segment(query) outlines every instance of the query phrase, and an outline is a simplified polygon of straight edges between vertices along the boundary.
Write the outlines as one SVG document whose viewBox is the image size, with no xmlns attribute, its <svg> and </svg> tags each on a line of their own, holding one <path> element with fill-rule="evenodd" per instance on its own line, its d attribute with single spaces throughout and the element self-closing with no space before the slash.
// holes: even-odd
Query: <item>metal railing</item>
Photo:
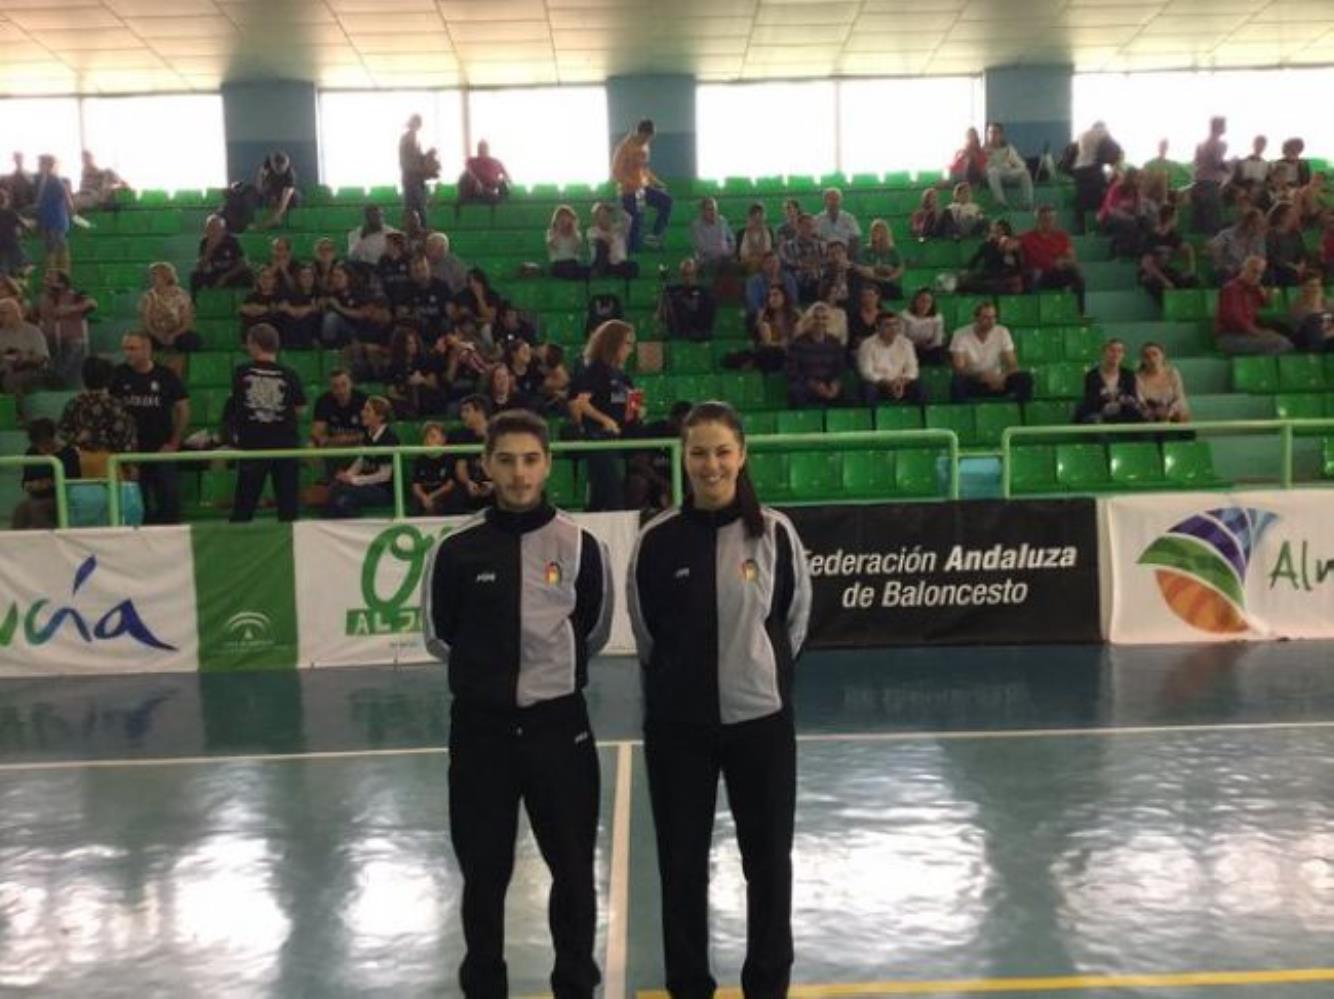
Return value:
<svg viewBox="0 0 1334 999">
<path fill-rule="evenodd" d="M 24 467 L 44 464 L 51 467 L 53 481 L 57 528 L 64 528 L 68 526 L 68 501 L 66 489 L 66 478 L 64 466 L 58 457 L 53 455 L 23 455 L 21 456 L 0 456 L 0 469 L 15 467 Z"/>
</svg>

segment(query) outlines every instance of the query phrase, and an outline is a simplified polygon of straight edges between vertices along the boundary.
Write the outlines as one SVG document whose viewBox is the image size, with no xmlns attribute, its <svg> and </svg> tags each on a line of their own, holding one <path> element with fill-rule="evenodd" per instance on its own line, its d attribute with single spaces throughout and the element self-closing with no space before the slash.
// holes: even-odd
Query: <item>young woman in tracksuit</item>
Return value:
<svg viewBox="0 0 1334 999">
<path fill-rule="evenodd" d="M 612 615 L 611 567 L 604 544 L 545 502 L 543 488 L 551 469 L 547 425 L 532 413 L 508 411 L 490 419 L 482 462 L 495 488 L 496 506 L 478 513 L 445 537 L 431 554 L 423 582 L 423 622 L 428 649 L 448 664 L 452 703 L 449 781 L 451 838 L 463 877 L 462 919 L 466 946 L 459 982 L 468 999 L 505 999 L 508 987 L 504 950 L 504 899 L 513 868 L 519 804 L 524 803 L 539 849 L 553 876 L 548 917 L 557 958 L 550 980 L 556 999 L 591 999 L 601 977 L 593 956 L 596 912 L 594 860 L 599 804 L 599 766 L 583 694 L 589 660 L 606 644 Z"/>
<path fill-rule="evenodd" d="M 791 927 L 792 849 L 796 786 L 796 747 L 792 703 L 793 668 L 806 634 L 812 590 L 800 540 L 786 516 L 760 506 L 745 467 L 745 439 L 737 413 L 723 403 L 704 403 L 694 408 L 684 422 L 685 466 L 692 494 L 683 507 L 666 511 L 642 528 L 628 573 L 629 608 L 642 667 L 645 702 L 645 751 L 662 886 L 666 984 L 673 999 L 708 999 L 716 990 L 708 959 L 708 872 L 719 774 L 725 779 L 747 882 L 747 955 L 741 976 L 746 999 L 786 997 L 793 955 Z"/>
</svg>

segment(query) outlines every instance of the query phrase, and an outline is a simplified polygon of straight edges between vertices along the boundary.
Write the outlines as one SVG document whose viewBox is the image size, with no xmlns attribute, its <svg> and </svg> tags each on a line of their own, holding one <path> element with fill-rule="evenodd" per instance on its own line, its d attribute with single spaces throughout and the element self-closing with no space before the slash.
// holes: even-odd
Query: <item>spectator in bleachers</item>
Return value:
<svg viewBox="0 0 1334 999">
<path fill-rule="evenodd" d="M 1165 290 L 1198 287 L 1199 281 L 1195 274 L 1195 256 L 1193 246 L 1182 238 L 1177 227 L 1177 211 L 1174 205 L 1168 204 L 1158 209 L 1156 223 L 1146 236 L 1144 251 L 1140 258 L 1139 282 L 1161 304 Z M 1176 265 L 1178 258 L 1183 262 L 1181 268 Z"/>
<path fill-rule="evenodd" d="M 691 222 L 690 230 L 692 248 L 698 265 L 707 271 L 715 271 L 731 265 L 736 254 L 735 238 L 726 218 L 719 214 L 716 200 L 707 196 L 700 201 L 698 217 Z"/>
<path fill-rule="evenodd" d="M 1277 355 L 1294 350 L 1293 342 L 1276 329 L 1259 323 L 1259 310 L 1270 302 L 1271 293 L 1261 285 L 1267 262 L 1260 256 L 1251 256 L 1245 260 L 1239 273 L 1222 288 L 1219 296 L 1215 326 L 1215 341 L 1219 350 L 1228 355 Z"/>
<path fill-rule="evenodd" d="M 518 396 L 525 400 L 524 406 L 544 413 L 547 409 L 544 388 L 544 372 L 535 355 L 533 343 L 524 339 L 514 339 L 506 342 L 503 348 L 503 363 L 508 368 Z"/>
<path fill-rule="evenodd" d="M 300 264 L 294 257 L 291 240 L 286 237 L 278 237 L 271 241 L 271 252 L 268 266 L 273 272 L 278 292 L 285 295 L 291 292 L 296 286 L 296 274 Z"/>
<path fill-rule="evenodd" d="M 537 409 L 536 405 L 531 400 L 521 393 L 508 366 L 502 362 L 491 366 L 482 379 L 482 395 L 487 399 L 491 412 L 500 412 L 510 409 Z"/>
<path fill-rule="evenodd" d="M 47 270 L 43 277 L 43 293 L 37 305 L 37 313 L 39 324 L 46 338 L 54 372 L 61 384 L 66 387 L 77 386 L 83 360 L 88 352 L 89 333 L 87 317 L 97 308 L 97 302 L 86 294 L 73 288 L 68 274 L 58 270 Z"/>
<path fill-rule="evenodd" d="M 877 287 L 883 299 L 897 299 L 901 297 L 900 281 L 905 269 L 901 254 L 897 249 L 889 224 L 883 219 L 876 218 L 871 224 L 869 231 L 869 244 L 852 265 L 855 283 L 862 285 L 869 283 Z"/>
<path fill-rule="evenodd" d="M 877 332 L 881 315 L 881 298 L 878 286 L 872 283 L 862 283 L 858 289 L 856 307 L 847 312 L 848 347 L 851 352 L 856 352 L 864 341 L 875 336 Z"/>
<path fill-rule="evenodd" d="M 1082 398 L 1076 409 L 1074 418 L 1076 423 L 1105 424 L 1139 423 L 1144 421 L 1135 374 L 1123 366 L 1126 350 L 1124 342 L 1115 337 L 1104 342 L 1101 361 L 1086 373 Z"/>
<path fill-rule="evenodd" d="M 1224 197 L 1230 195 L 1235 198 L 1239 192 L 1244 193 L 1251 204 L 1257 207 L 1266 207 L 1269 200 L 1268 181 L 1270 166 L 1264 155 L 1267 145 L 1267 136 L 1257 135 L 1253 140 L 1252 151 L 1249 155 L 1236 161 L 1231 176 L 1224 189 Z"/>
<path fill-rule="evenodd" d="M 1140 173 L 1134 168 L 1129 166 L 1108 188 L 1097 216 L 1099 226 L 1104 233 L 1110 237 L 1112 254 L 1116 257 L 1132 259 L 1138 258 L 1142 252 L 1151 223 L 1142 194 Z"/>
<path fill-rule="evenodd" d="M 566 412 L 568 405 L 568 395 L 572 380 L 568 367 L 566 367 L 564 349 L 559 344 L 548 343 L 543 346 L 540 356 L 542 377 L 541 396 L 544 408 L 548 413 Z"/>
<path fill-rule="evenodd" d="M 1020 241 L 1014 238 L 1012 228 L 1007 220 L 999 219 L 991 223 L 988 237 L 975 252 L 959 282 L 960 289 L 972 294 L 1016 294 L 1022 292 L 1024 280 L 1023 261 Z"/>
<path fill-rule="evenodd" d="M 340 349 L 354 342 L 371 319 L 371 309 L 366 297 L 354 285 L 347 269 L 339 264 L 331 272 L 330 290 L 324 299 L 324 308 L 321 322 L 320 343 L 326 349 Z"/>
<path fill-rule="evenodd" d="M 1032 210 L 1034 205 L 1033 194 L 1033 181 L 1023 157 L 1006 139 L 1003 126 L 997 122 L 990 122 L 987 127 L 987 141 L 985 149 L 987 158 L 986 179 L 994 198 L 999 206 L 1008 207 L 1005 191 L 1005 186 L 1016 186 L 1020 189 L 1021 207 L 1025 210 Z"/>
<path fill-rule="evenodd" d="M 94 355 L 85 360 L 81 374 L 84 389 L 67 402 L 57 428 L 59 438 L 79 451 L 81 475 L 90 478 L 105 477 L 107 456 L 111 453 L 127 453 L 137 450 L 137 430 L 134 420 L 121 402 L 110 395 L 109 390 L 116 367 L 107 359 Z M 3 316 L 4 305 L 0 302 L 0 316 Z"/>
<path fill-rule="evenodd" d="M 12 197 L 7 188 L 0 187 L 0 275 L 19 277 L 29 271 L 30 265 L 21 242 L 29 227 L 29 223 L 12 207 Z"/>
<path fill-rule="evenodd" d="M 48 465 L 24 465 L 22 473 L 22 488 L 26 496 L 15 505 L 11 518 L 11 530 L 39 530 L 54 529 L 57 525 L 54 475 Z M 81 473 L 78 452 L 72 446 L 58 442 L 54 421 L 46 418 L 35 418 L 27 424 L 29 446 L 25 452 L 27 456 L 54 456 L 60 461 L 67 481 L 79 478 Z"/>
<path fill-rule="evenodd" d="M 15 151 L 13 155 L 14 170 L 0 181 L 9 193 L 13 209 L 20 212 L 28 208 L 36 201 L 36 189 L 34 178 L 24 168 L 24 153 Z"/>
<path fill-rule="evenodd" d="M 140 296 L 138 310 L 142 329 L 147 333 L 158 349 L 188 352 L 201 350 L 203 340 L 194 329 L 195 311 L 191 296 L 179 284 L 174 266 L 167 262 L 155 262 L 149 266 L 150 287 Z"/>
<path fill-rule="evenodd" d="M 948 364 L 948 352 L 946 348 L 944 318 L 939 313 L 934 293 L 924 286 L 914 293 L 908 308 L 899 316 L 903 334 L 913 343 L 919 364 L 937 366 Z"/>
<path fill-rule="evenodd" d="M 743 270 L 748 275 L 757 273 L 761 268 L 765 255 L 776 248 L 778 244 L 774 231 L 767 223 L 764 205 L 758 201 L 749 206 L 746 225 L 736 234 L 737 256 Z"/>
<path fill-rule="evenodd" d="M 1222 186 L 1230 178 L 1230 170 L 1226 159 L 1227 145 L 1223 138 L 1226 132 L 1226 118 L 1219 116 L 1210 119 L 1210 133 L 1208 138 L 1196 147 L 1190 192 L 1195 232 L 1211 236 L 1215 235 L 1222 226 Z"/>
<path fill-rule="evenodd" d="M 45 268 L 52 269 L 70 270 L 70 261 L 67 237 L 74 211 L 73 194 L 68 180 L 58 175 L 56 157 L 43 153 L 38 160 L 39 169 L 36 184 L 36 215 L 37 227 L 43 241 L 45 252 Z"/>
<path fill-rule="evenodd" d="M 839 244 L 843 245 L 850 259 L 856 259 L 860 248 L 861 230 L 857 218 L 842 209 L 842 191 L 832 187 L 825 190 L 823 196 L 824 208 L 815 218 L 817 236 L 828 245 Z"/>
<path fill-rule="evenodd" d="M 969 127 L 966 131 L 964 144 L 954 155 L 949 167 L 950 180 L 956 183 L 965 182 L 972 184 L 980 184 L 985 180 L 988 160 L 987 153 L 982 147 L 977 128 Z"/>
<path fill-rule="evenodd" d="M 663 183 L 649 167 L 651 141 L 655 133 L 654 123 L 647 118 L 638 123 L 635 131 L 623 138 L 614 151 L 611 168 L 612 178 L 617 185 L 622 207 L 629 218 L 628 250 L 633 253 L 639 250 L 642 242 L 657 248 L 669 223 L 672 206 L 672 200 Z M 654 207 L 656 215 L 652 233 L 647 237 L 641 237 L 644 205 Z"/>
<path fill-rule="evenodd" d="M 815 303 L 803 319 L 797 335 L 788 343 L 786 358 L 790 405 L 795 408 L 837 405 L 844 400 L 843 376 L 847 368 L 847 353 L 844 341 L 835 338 L 830 329 L 830 314 L 833 310 L 823 303 Z"/>
<path fill-rule="evenodd" d="M 384 374 L 388 397 L 392 403 L 396 418 L 410 420 L 426 415 L 444 414 L 447 403 L 447 394 L 439 388 L 437 369 L 429 362 L 419 332 L 412 326 L 405 323 L 397 326 L 390 339 L 388 364 Z"/>
<path fill-rule="evenodd" d="M 251 360 L 237 367 L 233 376 L 230 402 L 237 447 L 242 450 L 286 449 L 299 447 L 298 420 L 307 402 L 299 374 L 277 361 L 280 339 L 277 330 L 261 323 L 247 333 L 246 347 Z M 237 481 L 231 522 L 248 522 L 252 519 L 267 477 L 272 473 L 275 501 L 279 521 L 290 522 L 297 518 L 299 495 L 299 468 L 297 459 L 255 459 L 238 462 Z"/>
<path fill-rule="evenodd" d="M 846 311 L 853 306 L 853 275 L 846 245 L 838 241 L 827 244 L 827 254 L 819 289 L 819 299 L 835 308 Z"/>
<path fill-rule="evenodd" d="M 192 298 L 203 288 L 247 287 L 251 282 L 252 275 L 240 243 L 228 229 L 226 223 L 220 215 L 214 214 L 209 216 L 205 224 L 204 234 L 200 241 L 197 263 L 191 274 L 190 289 Z"/>
<path fill-rule="evenodd" d="M 118 191 L 129 189 L 129 185 L 111 168 L 98 168 L 90 151 L 85 150 L 82 154 L 82 169 L 79 189 L 73 198 L 74 208 L 79 212 L 113 205 Z"/>
<path fill-rule="evenodd" d="M 798 335 L 819 320 L 824 322 L 827 333 L 846 348 L 848 344 L 848 331 L 847 312 L 842 308 L 830 305 L 822 301 L 817 301 L 807 308 L 798 326 Z"/>
<path fill-rule="evenodd" d="M 1286 139 L 1281 148 L 1281 157 L 1270 165 L 1269 178 L 1275 194 L 1285 189 L 1299 188 L 1309 183 L 1311 176 L 1310 164 L 1302 156 L 1305 146 L 1301 138 Z"/>
<path fill-rule="evenodd" d="M 1169 185 L 1167 172 L 1151 170 L 1146 165 L 1140 172 L 1140 191 L 1143 216 L 1147 219 L 1156 219 L 1161 208 L 1165 206 L 1176 207 L 1178 200 L 1175 193 Z"/>
<path fill-rule="evenodd" d="M 1121 158 L 1121 148 L 1112 139 L 1105 123 L 1097 120 L 1089 129 L 1079 135 L 1075 142 L 1075 155 L 1069 169 L 1075 185 L 1075 219 L 1077 232 L 1085 232 L 1085 215 L 1090 212 L 1097 212 L 1102 204 L 1108 187 L 1106 172 L 1108 166 L 1115 167 Z"/>
<path fill-rule="evenodd" d="M 751 332 L 752 348 L 729 356 L 724 362 L 730 367 L 754 368 L 767 373 L 777 373 L 785 369 L 787 348 L 797 334 L 801 319 L 794 298 L 780 283 L 768 287 L 764 307 L 755 317 Z"/>
<path fill-rule="evenodd" d="M 693 341 L 704 341 L 712 339 L 717 308 L 717 302 L 710 288 L 700 285 L 698 281 L 698 266 L 694 258 L 686 257 L 680 264 L 678 281 L 668 285 L 664 288 L 659 301 L 659 314 L 671 338 Z"/>
<path fill-rule="evenodd" d="M 271 266 L 264 266 L 257 271 L 255 288 L 248 294 L 238 309 L 241 321 L 241 338 L 244 343 L 245 336 L 251 328 L 262 323 L 280 328 L 284 318 L 282 309 L 283 297 L 280 292 L 275 272 Z"/>
<path fill-rule="evenodd" d="M 412 513 L 419 515 L 442 515 L 452 508 L 452 500 L 456 485 L 452 470 L 453 460 L 447 453 L 419 455 L 414 461 L 411 487 Z M 429 422 L 422 426 L 422 445 L 429 447 L 444 447 L 447 438 L 443 425 L 437 422 Z"/>
<path fill-rule="evenodd" d="M 639 396 L 624 368 L 635 346 L 635 328 L 624 321 L 613 320 L 604 323 L 594 330 L 584 349 L 585 367 L 575 378 L 570 388 L 569 414 L 589 440 L 611 440 L 633 435 L 641 416 L 635 401 Z M 624 483 L 619 472 L 618 456 L 612 452 L 600 451 L 587 454 L 587 471 L 590 489 L 588 510 L 592 512 L 624 509 Z"/>
<path fill-rule="evenodd" d="M 364 431 L 362 413 L 368 397 L 355 387 L 351 373 L 343 368 L 334 368 L 328 375 L 329 389 L 318 397 L 314 407 L 310 444 L 315 448 L 338 448 L 355 446 L 363 440 Z M 350 464 L 350 459 L 332 458 L 324 461 L 326 479 L 331 479 L 338 470 Z"/>
<path fill-rule="evenodd" d="M 26 321 L 20 303 L 14 299 L 2 299 L 0 303 L 0 387 L 6 393 L 14 396 L 21 412 L 23 398 L 26 393 L 38 388 L 51 387 L 54 379 L 47 342 L 40 328 Z"/>
<path fill-rule="evenodd" d="M 784 220 L 776 230 L 776 239 L 778 247 L 787 240 L 795 238 L 798 234 L 800 218 L 802 211 L 799 201 L 794 198 L 788 198 L 783 203 Z"/>
<path fill-rule="evenodd" d="M 1190 412 L 1183 380 L 1178 369 L 1167 361 L 1165 350 L 1160 344 L 1148 342 L 1141 348 L 1141 362 L 1136 373 L 1137 396 L 1146 420 L 1150 422 L 1190 422 Z"/>
<path fill-rule="evenodd" d="M 312 263 L 316 278 L 316 285 L 321 295 L 329 294 L 332 290 L 332 271 L 340 265 L 335 244 L 331 238 L 323 237 L 316 241 L 314 248 L 314 257 Z"/>
<path fill-rule="evenodd" d="M 1085 312 L 1085 280 L 1076 260 L 1073 242 L 1068 234 L 1056 226 L 1056 210 L 1047 204 L 1038 209 L 1035 228 L 1024 233 L 1019 239 L 1028 280 L 1025 285 L 1031 290 L 1057 290 L 1069 288 L 1075 293 L 1081 315 Z"/>
<path fill-rule="evenodd" d="M 13 300 L 18 304 L 21 314 L 28 317 L 32 311 L 27 300 L 25 284 L 8 275 L 0 275 L 0 301 Z"/>
<path fill-rule="evenodd" d="M 1225 282 L 1236 276 L 1249 256 L 1265 256 L 1268 224 L 1263 213 L 1257 208 L 1249 208 L 1244 211 L 1235 224 L 1219 231 L 1207 245 L 1215 267 L 1221 280 Z"/>
<path fill-rule="evenodd" d="M 1322 171 L 1312 173 L 1310 181 L 1295 192 L 1293 203 L 1299 215 L 1301 227 L 1305 229 L 1320 226 L 1326 211 L 1326 174 Z"/>
<path fill-rule="evenodd" d="M 457 455 L 453 459 L 455 485 L 450 512 L 459 513 L 478 510 L 491 504 L 494 496 L 494 485 L 486 473 L 480 454 Z M 462 400 L 459 410 L 462 427 L 448 434 L 447 443 L 454 445 L 480 445 L 484 442 L 490 411 L 486 399 L 480 395 L 470 395 Z"/>
<path fill-rule="evenodd" d="M 350 231 L 348 237 L 348 261 L 368 269 L 373 269 L 379 262 L 385 251 L 389 234 L 397 231 L 385 225 L 381 206 L 371 204 L 364 207 L 363 225 Z"/>
<path fill-rule="evenodd" d="M 301 198 L 295 169 L 286 151 L 277 150 L 268 155 L 257 170 L 256 187 L 260 194 L 261 204 L 270 211 L 268 216 L 257 228 L 270 228 L 280 225 L 285 221 L 290 210 L 300 206 Z"/>
<path fill-rule="evenodd" d="M 857 353 L 857 368 L 862 381 L 865 402 L 872 405 L 885 402 L 918 405 L 924 405 L 926 401 L 925 391 L 919 380 L 918 360 L 912 342 L 902 334 L 899 319 L 893 312 L 884 312 L 878 319 L 875 334 L 862 342 Z"/>
<path fill-rule="evenodd" d="M 295 287 L 281 297 L 277 307 L 279 320 L 276 324 L 279 330 L 283 349 L 308 349 L 319 341 L 323 307 L 322 296 L 318 287 L 315 267 L 309 263 L 297 267 Z"/>
<path fill-rule="evenodd" d="M 1300 214 L 1292 203 L 1280 202 L 1269 212 L 1265 244 L 1265 254 L 1269 268 L 1265 281 L 1266 285 L 1282 287 L 1295 287 L 1302 283 L 1310 266 L 1309 257 L 1302 234 Z"/>
<path fill-rule="evenodd" d="M 508 197 L 511 178 L 503 163 L 490 155 L 489 143 L 484 139 L 477 143 L 477 155 L 467 158 L 463 172 L 458 179 L 458 203 L 479 202 L 495 205 Z"/>
<path fill-rule="evenodd" d="M 142 331 L 129 331 L 122 338 L 123 363 L 115 369 L 109 389 L 111 396 L 120 401 L 135 422 L 138 450 L 142 452 L 173 453 L 180 450 L 189 426 L 191 406 L 188 393 L 178 374 L 170 367 L 154 361 L 152 340 Z M 174 524 L 180 520 L 179 466 L 176 462 L 140 464 L 138 478 L 143 498 L 146 524 Z"/>
<path fill-rule="evenodd" d="M 425 255 L 430 264 L 432 278 L 441 281 L 456 295 L 466 286 L 467 266 L 461 258 L 452 252 L 448 236 L 442 233 L 432 232 L 425 241 Z"/>
<path fill-rule="evenodd" d="M 262 202 L 262 196 L 253 183 L 237 181 L 228 185 L 223 194 L 223 201 L 215 211 L 225 222 L 227 231 L 233 234 L 243 233 L 250 227 Z"/>
<path fill-rule="evenodd" d="M 486 273 L 481 268 L 473 267 L 467 273 L 467 283 L 465 289 L 456 296 L 454 302 L 456 310 L 472 317 L 476 322 L 479 332 L 484 340 L 491 341 L 491 328 L 496 321 L 502 304 L 500 296 L 492 287 Z"/>
<path fill-rule="evenodd" d="M 1143 164 L 1141 169 L 1146 193 L 1158 184 L 1164 193 L 1174 193 L 1174 178 L 1181 177 L 1188 179 L 1189 175 L 1185 168 L 1168 158 L 1170 146 L 1169 140 L 1165 138 L 1157 143 L 1157 155 Z"/>
<path fill-rule="evenodd" d="M 1327 211 L 1322 215 L 1321 222 L 1320 259 L 1322 268 L 1327 281 L 1334 281 L 1334 211 Z"/>
<path fill-rule="evenodd" d="M 626 497 L 629 509 L 652 512 L 668 508 L 672 503 L 672 462 L 670 452 L 661 450 L 632 452 L 627 461 Z M 678 400 L 671 406 L 665 419 L 653 420 L 643 427 L 644 438 L 679 439 L 682 435 L 682 428 L 685 418 L 693 407 L 689 402 Z"/>
<path fill-rule="evenodd" d="M 770 251 L 763 256 L 759 272 L 747 279 L 745 287 L 745 305 L 748 318 L 752 318 L 764 308 L 770 289 L 775 286 L 782 287 L 790 301 L 794 303 L 798 300 L 798 289 L 796 281 L 792 274 L 784 269 L 778 251 Z"/>
<path fill-rule="evenodd" d="M 412 281 L 411 272 L 411 263 L 406 235 L 401 232 L 391 232 L 387 238 L 384 252 L 375 268 L 376 277 L 381 291 L 388 302 L 391 310 L 397 310 L 404 302 L 409 292 Z"/>
<path fill-rule="evenodd" d="M 1312 352 L 1323 352 L 1334 350 L 1334 312 L 1326 302 L 1321 273 L 1312 270 L 1303 278 L 1299 296 L 1290 309 L 1294 340 L 1302 349 Z"/>
<path fill-rule="evenodd" d="M 454 297 L 446 283 L 433 276 L 430 261 L 425 256 L 417 256 L 410 263 L 410 282 L 396 311 L 396 318 L 413 322 L 425 341 L 432 342 L 449 328 L 450 320 L 449 313 Z"/>
<path fill-rule="evenodd" d="M 590 274 L 594 277 L 615 276 L 628 281 L 638 276 L 639 264 L 628 258 L 629 247 L 625 214 L 613 204 L 600 202 L 593 207 L 592 222 L 587 232 L 591 261 Z M 633 221 L 629 229 L 633 233 Z"/>
<path fill-rule="evenodd" d="M 584 243 L 578 224 L 577 213 L 568 205 L 560 205 L 554 210 L 546 236 L 546 244 L 548 255 L 548 273 L 555 278 L 586 282 L 589 277 L 589 267 L 583 263 Z"/>
<path fill-rule="evenodd" d="M 935 188 L 928 188 L 922 191 L 919 207 L 910 215 L 910 231 L 915 238 L 923 240 L 937 235 L 940 223 L 939 196 Z"/>
<path fill-rule="evenodd" d="M 364 435 L 362 442 L 369 450 L 355 458 L 349 467 L 338 471 L 330 488 L 328 514 L 332 518 L 345 519 L 358 517 L 364 507 L 383 506 L 393 503 L 393 463 L 389 454 L 378 455 L 374 452 L 397 447 L 400 441 L 391 424 L 394 415 L 390 402 L 382 396 L 372 396 L 367 400 L 362 412 Z"/>
<path fill-rule="evenodd" d="M 415 211 L 405 209 L 402 213 L 400 220 L 401 231 L 406 241 L 409 258 L 425 253 L 427 241 L 433 233 L 422 221 Z"/>
<path fill-rule="evenodd" d="M 1022 403 L 1031 399 L 1034 382 L 1030 373 L 1020 370 L 1012 337 L 1009 330 L 997 323 L 997 307 L 989 301 L 975 306 L 973 323 L 955 331 L 949 345 L 953 374 L 950 390 L 952 402 L 960 403 L 979 398 L 994 398 L 1009 397 Z"/>
<path fill-rule="evenodd" d="M 419 114 L 412 114 L 399 141 L 398 149 L 404 209 L 415 211 L 424 224 L 428 222 L 427 203 L 427 180 L 439 175 L 439 165 L 435 149 L 422 151 L 419 134 L 423 121 Z"/>
<path fill-rule="evenodd" d="M 814 218 L 805 212 L 799 218 L 797 236 L 781 244 L 779 252 L 783 265 L 793 277 L 798 289 L 798 301 L 802 304 L 808 304 L 818 299 L 824 274 L 826 255 L 826 244 L 816 235 Z"/>
<path fill-rule="evenodd" d="M 537 329 L 527 315 L 511 302 L 502 301 L 498 314 L 498 318 L 492 329 L 492 338 L 496 349 L 502 356 L 510 345 L 517 342 L 525 342 L 533 346 L 538 345 L 539 337 Z"/>
<path fill-rule="evenodd" d="M 987 226 L 986 217 L 981 208 L 973 199 L 971 185 L 966 182 L 962 182 L 954 186 L 952 200 L 940 215 L 937 225 L 937 234 L 943 237 L 959 239 L 976 237 L 985 233 Z"/>
</svg>

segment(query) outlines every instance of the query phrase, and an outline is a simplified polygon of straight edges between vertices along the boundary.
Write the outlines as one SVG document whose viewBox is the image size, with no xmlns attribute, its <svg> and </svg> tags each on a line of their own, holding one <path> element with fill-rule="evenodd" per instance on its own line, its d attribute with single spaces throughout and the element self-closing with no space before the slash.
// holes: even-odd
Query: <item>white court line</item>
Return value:
<svg viewBox="0 0 1334 999">
<path fill-rule="evenodd" d="M 798 735 L 797 741 L 803 743 L 952 741 L 1095 737 L 1113 737 L 1191 733 L 1290 731 L 1334 729 L 1334 720 L 1321 721 L 1204 724 L 1200 725 L 1109 726 L 1078 728 L 909 731 L 877 733 L 811 733 Z M 261 754 L 42 761 L 0 764 L 0 773 L 30 771 L 202 765 L 260 762 L 315 761 L 408 756 L 447 755 L 448 747 L 417 747 L 411 748 Z M 598 741 L 598 748 L 619 749 L 643 745 L 641 739 Z"/>
<path fill-rule="evenodd" d="M 606 955 L 604 967 L 604 999 L 625 999 L 627 992 L 628 958 L 630 842 L 633 746 L 626 742 L 618 745 L 616 787 L 614 800 L 611 841 L 611 862 Z"/>
</svg>

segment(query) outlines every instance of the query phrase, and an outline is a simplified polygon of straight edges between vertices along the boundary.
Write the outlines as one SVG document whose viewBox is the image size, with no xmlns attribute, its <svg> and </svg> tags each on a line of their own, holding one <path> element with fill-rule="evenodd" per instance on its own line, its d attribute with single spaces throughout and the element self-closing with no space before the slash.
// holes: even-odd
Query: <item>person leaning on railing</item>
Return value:
<svg viewBox="0 0 1334 999">
<path fill-rule="evenodd" d="M 26 496 L 15 505 L 10 525 L 14 530 L 37 529 L 51 529 L 57 527 L 55 484 L 51 468 L 45 464 L 24 465 L 22 476 L 22 487 Z M 68 444 L 61 444 L 56 436 L 55 424 L 48 418 L 37 418 L 29 421 L 27 429 L 30 445 L 24 454 L 28 456 L 53 456 L 59 459 L 64 469 L 66 481 L 80 478 L 80 462 L 77 450 Z"/>
</svg>

